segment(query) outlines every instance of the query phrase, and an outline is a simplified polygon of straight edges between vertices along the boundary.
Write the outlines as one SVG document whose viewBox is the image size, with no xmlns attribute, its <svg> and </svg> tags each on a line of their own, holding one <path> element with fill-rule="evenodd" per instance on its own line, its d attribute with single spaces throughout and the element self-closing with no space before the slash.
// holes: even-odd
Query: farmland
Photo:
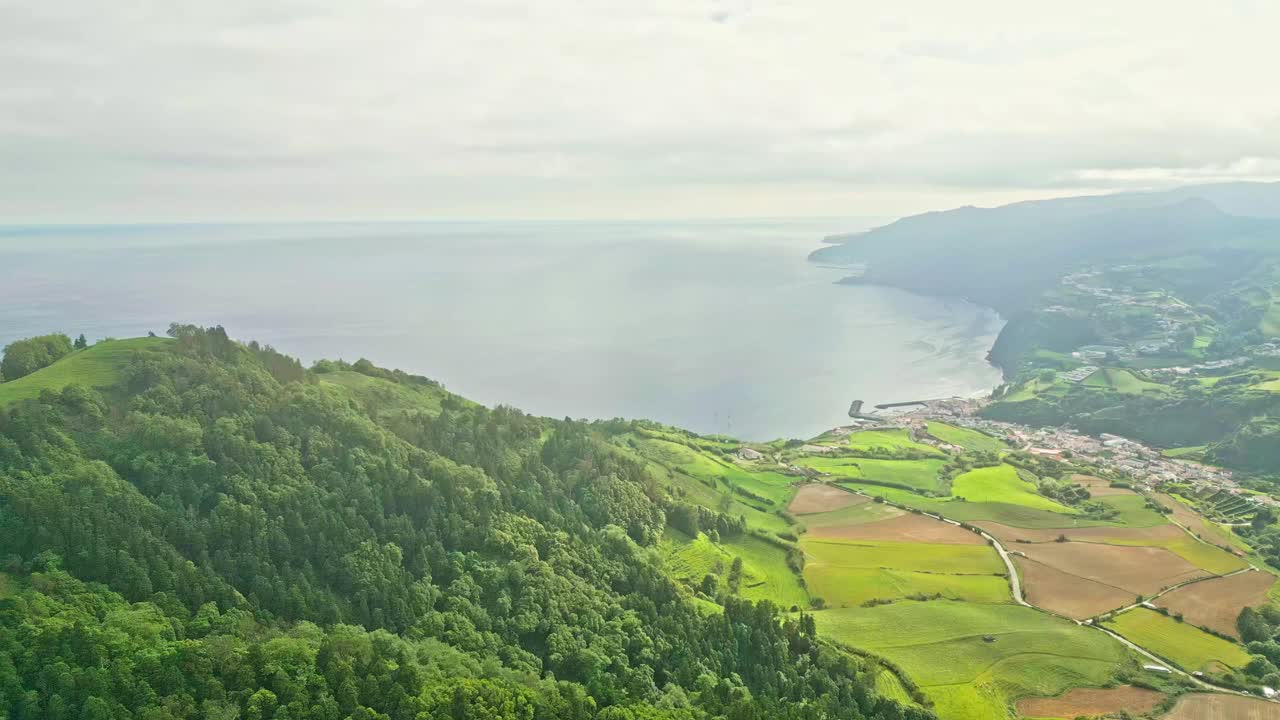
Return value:
<svg viewBox="0 0 1280 720">
<path fill-rule="evenodd" d="M 929 434 L 941 441 L 971 451 L 997 452 L 1009 448 L 1004 442 L 987 434 L 974 430 L 940 422 L 927 422 L 926 429 Z"/>
<path fill-rule="evenodd" d="M 1156 604 L 1184 617 L 1186 622 L 1238 638 L 1236 620 L 1243 608 L 1261 605 L 1267 602 L 1269 592 L 1276 582 L 1276 577 L 1262 570 L 1237 574 L 1230 577 L 1212 579 L 1182 587 L 1158 598 Z"/>
<path fill-rule="evenodd" d="M 1071 690 L 1059 697 L 1041 698 L 1027 698 L 1017 703 L 1017 710 L 1024 716 L 1038 718 L 1072 718 L 1116 713 L 1123 710 L 1135 714 L 1145 713 L 1155 708 L 1165 695 L 1148 689 L 1129 686 L 1123 686 L 1107 689 L 1078 688 Z"/>
<path fill-rule="evenodd" d="M 809 483 L 799 488 L 788 506 L 789 511 L 798 515 L 828 512 L 841 509 L 849 506 L 868 502 L 868 499 L 833 486 L 820 483 Z"/>
<path fill-rule="evenodd" d="M 1016 505 L 1065 514 L 1075 514 L 1076 511 L 1050 499 L 1036 493 L 1034 485 L 1020 478 L 1014 468 L 1008 465 L 998 465 L 991 467 L 979 468 L 963 474 L 955 479 L 952 489 L 952 496 L 962 497 L 968 502 L 982 503 L 986 502 Z"/>
<path fill-rule="evenodd" d="M 1212 673 L 1226 668 L 1239 669 L 1249 662 L 1250 656 L 1240 646 L 1216 637 L 1196 628 L 1146 608 L 1137 608 L 1106 621 L 1105 625 L 1126 638 L 1169 660 L 1188 672 L 1197 671 Z"/>
<path fill-rule="evenodd" d="M 940 718 L 960 720 L 981 720 L 1007 716 L 1011 700 L 1028 695 L 1057 695 L 1074 687 L 1103 684 L 1128 660 L 1122 645 L 1102 634 L 1018 605 L 939 601 L 923 602 L 905 601 L 879 607 L 823 610 L 814 614 L 819 631 L 839 641 L 867 648 L 900 666 L 932 701 Z"/>
<path fill-rule="evenodd" d="M 1074 622 L 1106 615 L 1149 597 L 1186 623 L 1141 607 L 1107 619 L 1105 626 L 1189 671 L 1203 669 L 1212 676 L 1243 668 L 1250 658 L 1242 646 L 1198 630 L 1197 624 L 1230 634 L 1239 609 L 1268 601 L 1272 576 L 1255 572 L 1219 577 L 1248 567 L 1248 561 L 1221 548 L 1230 534 L 1181 503 L 1167 512 L 1146 497 L 1092 473 L 1075 471 L 1043 483 L 1015 451 L 1005 449 L 998 460 L 981 438 L 947 432 L 964 428 L 934 423 L 927 437 L 896 429 L 824 435 L 821 450 L 781 448 L 778 456 L 745 461 L 724 449 L 673 436 L 642 438 L 636 445 L 689 497 L 711 508 L 743 513 L 749 532 L 733 537 L 688 537 L 669 531 L 663 546 L 667 562 L 685 584 L 705 590 L 711 577 L 720 593 L 731 587 L 727 568 L 737 560 L 742 568 L 737 594 L 794 608 L 813 608 L 820 634 L 887 659 L 915 686 L 940 718 L 1005 717 L 1015 711 L 1044 718 L 1113 710 L 1147 713 L 1163 695 L 1140 687 L 1113 685 L 1141 677 L 1140 663 L 1114 638 Z M 1004 564 L 982 534 L 923 514 L 932 513 L 987 531 L 1010 551 L 1029 608 L 1014 604 Z M 1043 494 L 1068 483 L 1084 486 L 1088 503 L 1064 502 Z M 893 696 L 913 697 L 890 672 L 876 679 Z M 919 437 L 947 448 L 946 453 L 919 441 Z"/>
<path fill-rule="evenodd" d="M 1195 693 L 1182 696 L 1164 720 L 1280 720 L 1280 704 L 1269 702 L 1259 699 L 1227 695 Z"/>
</svg>

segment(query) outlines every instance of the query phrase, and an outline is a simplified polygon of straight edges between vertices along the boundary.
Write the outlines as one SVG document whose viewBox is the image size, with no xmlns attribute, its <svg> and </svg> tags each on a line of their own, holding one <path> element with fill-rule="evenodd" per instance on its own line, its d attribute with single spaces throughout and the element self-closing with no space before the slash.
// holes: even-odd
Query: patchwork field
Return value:
<svg viewBox="0 0 1280 720">
<path fill-rule="evenodd" d="M 1066 573 L 1124 590 L 1136 595 L 1150 595 L 1179 582 L 1207 575 L 1204 571 L 1164 548 L 1105 545 L 1093 543 L 1056 542 L 1017 546 L 1028 558 Z"/>
<path fill-rule="evenodd" d="M 1162 720 L 1280 720 L 1280 704 L 1258 699 L 1232 695 L 1195 693 L 1182 696 L 1172 710 Z"/>
<path fill-rule="evenodd" d="M 1163 493 L 1153 495 L 1155 500 L 1171 510 L 1172 517 L 1178 522 L 1200 536 L 1207 541 L 1219 545 L 1223 545 L 1241 550 L 1247 550 L 1247 545 L 1238 537 L 1226 529 L 1212 522 L 1206 520 L 1192 509 L 1175 498 Z"/>
<path fill-rule="evenodd" d="M 1126 541 L 1136 544 L 1161 544 L 1167 542 L 1174 542 L 1187 537 L 1185 532 L 1177 526 L 1170 524 L 1139 528 L 1108 526 L 1100 526 L 1081 528 L 1020 528 L 987 521 L 978 521 L 973 524 L 980 527 L 1004 543 L 1014 543 L 1018 544 L 1054 542 L 1061 536 L 1065 536 L 1069 541 L 1108 543 L 1106 542 Z"/>
<path fill-rule="evenodd" d="M 794 514 L 799 515 L 830 512 L 851 506 L 869 502 L 868 498 L 847 491 L 838 487 L 821 483 L 810 483 L 800 487 L 788 506 L 788 511 Z"/>
<path fill-rule="evenodd" d="M 969 545 L 876 541 L 845 541 L 826 539 L 812 539 L 807 536 L 800 543 L 809 561 L 806 571 L 815 566 L 858 568 L 878 568 L 950 574 L 985 575 L 1002 574 L 1005 568 L 995 551 L 986 545 Z"/>
<path fill-rule="evenodd" d="M 1124 711 L 1134 714 L 1143 714 L 1155 708 L 1165 696 L 1161 693 L 1151 690 L 1127 685 L 1113 688 L 1076 688 L 1058 697 L 1046 698 L 1025 698 L 1017 703 L 1017 710 L 1023 716 L 1037 718 L 1073 718 L 1084 716 L 1107 715 Z"/>
<path fill-rule="evenodd" d="M 1221 666 L 1240 668 L 1249 662 L 1250 655 L 1239 646 L 1146 608 L 1137 608 L 1104 622 L 1106 626 L 1133 642 L 1170 661 L 1187 671 L 1202 671 L 1209 673 L 1221 670 Z"/>
<path fill-rule="evenodd" d="M 820 631 L 838 641 L 865 648 L 901 666 L 932 702 L 939 717 L 949 720 L 985 720 L 1009 716 L 1013 700 L 1030 695 L 1055 696 L 1077 686 L 1103 685 L 1128 658 L 1122 645 L 1106 635 L 1025 607 L 1009 604 L 982 604 L 946 601 L 917 602 L 905 601 L 876 607 L 826 610 L 813 613 Z"/>
<path fill-rule="evenodd" d="M 1154 603 L 1174 613 L 1181 614 L 1188 623 L 1207 628 L 1238 638 L 1236 620 L 1242 608 L 1258 606 L 1267 602 L 1269 593 L 1277 578 L 1266 571 L 1250 571 L 1227 577 L 1210 579 L 1180 588 L 1158 598 Z"/>
<path fill-rule="evenodd" d="M 825 539 L 866 540 L 973 545 L 983 545 L 987 542 L 977 534 L 954 525 L 911 513 L 906 513 L 888 519 L 854 524 L 833 524 L 811 528 L 807 537 Z"/>
<path fill-rule="evenodd" d="M 1022 583 L 1025 600 L 1036 606 L 1073 619 L 1082 620 L 1133 603 L 1135 599 L 1134 593 L 1064 572 L 1044 564 L 1015 556 L 1014 563 Z"/>
<path fill-rule="evenodd" d="M 797 464 L 837 477 L 906 487 L 915 490 L 933 492 L 939 491 L 939 473 L 945 462 L 939 459 L 901 460 L 886 460 L 856 457 L 807 457 L 799 460 Z"/>
<path fill-rule="evenodd" d="M 983 520 L 996 522 L 1015 527 L 1048 528 L 1111 526 L 1115 523 L 1074 516 L 1067 516 L 1047 510 L 1002 502 L 972 502 L 943 498 L 927 498 L 908 491 L 853 481 L 838 483 L 843 487 L 886 499 L 904 506 L 941 514 L 949 518 L 960 521 L 975 522 Z"/>
</svg>

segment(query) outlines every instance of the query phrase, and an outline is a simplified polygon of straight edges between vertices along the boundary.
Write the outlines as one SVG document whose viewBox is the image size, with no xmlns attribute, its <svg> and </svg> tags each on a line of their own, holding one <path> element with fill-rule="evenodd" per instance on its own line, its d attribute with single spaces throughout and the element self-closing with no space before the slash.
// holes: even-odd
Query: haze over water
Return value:
<svg viewBox="0 0 1280 720">
<path fill-rule="evenodd" d="M 965 302 L 921 297 L 888 288 L 836 285 L 843 272 L 813 265 L 804 259 L 824 235 L 866 226 L 862 221 L 823 220 L 656 222 L 517 222 L 0 228 L 0 343 L 47 332 L 124 337 L 164 331 L 170 321 L 224 325 L 236 339 L 257 339 L 303 359 L 368 357 L 377 364 L 430 376 L 452 390 L 487 404 L 504 403 L 549 416 L 650 418 L 706 433 L 730 433 L 744 438 L 807 437 L 845 421 L 851 399 L 881 402 L 971 394 L 999 383 L 999 373 L 983 359 L 1003 323 L 992 311 Z"/>
</svg>

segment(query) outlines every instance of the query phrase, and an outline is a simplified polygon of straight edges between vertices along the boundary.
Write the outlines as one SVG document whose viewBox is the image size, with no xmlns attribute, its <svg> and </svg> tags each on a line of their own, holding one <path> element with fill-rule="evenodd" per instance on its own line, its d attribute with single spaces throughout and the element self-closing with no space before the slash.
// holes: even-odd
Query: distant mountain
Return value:
<svg viewBox="0 0 1280 720">
<path fill-rule="evenodd" d="M 1019 310 L 1074 267 L 1112 261 L 1123 262 L 1163 257 L 1195 250 L 1268 247 L 1274 242 L 1280 249 L 1280 183 L 1261 184 L 1235 183 L 1182 188 L 1173 191 L 1076 197 L 1018 203 L 994 208 L 967 207 L 907 217 L 867 232 L 827 238 L 832 244 L 810 254 L 813 262 L 861 269 L 855 281 L 891 285 L 927 294 L 963 296 L 1008 314 Z"/>
</svg>

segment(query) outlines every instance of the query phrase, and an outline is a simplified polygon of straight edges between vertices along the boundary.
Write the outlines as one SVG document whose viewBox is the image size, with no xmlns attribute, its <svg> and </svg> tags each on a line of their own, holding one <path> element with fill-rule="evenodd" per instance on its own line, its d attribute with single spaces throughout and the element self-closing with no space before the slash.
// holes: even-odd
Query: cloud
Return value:
<svg viewBox="0 0 1280 720">
<path fill-rule="evenodd" d="M 371 0 L 363 3 L 158 0 L 0 0 L 0 213 L 16 220 L 96 220 L 722 214 L 892 214 L 947 204 L 1037 196 L 1070 190 L 1161 185 L 1205 179 L 1273 179 L 1280 164 L 1280 95 L 1269 91 L 1280 54 L 1268 31 L 1280 24 L 1280 7 L 1272 3 L 1219 3 L 1211 12 L 1145 0 L 1121 3 L 1085 0 L 1056 15 L 1027 3 L 986 0 L 962 4 L 903 0 L 886 7 L 827 0 L 657 0 L 650 2 Z"/>
</svg>

